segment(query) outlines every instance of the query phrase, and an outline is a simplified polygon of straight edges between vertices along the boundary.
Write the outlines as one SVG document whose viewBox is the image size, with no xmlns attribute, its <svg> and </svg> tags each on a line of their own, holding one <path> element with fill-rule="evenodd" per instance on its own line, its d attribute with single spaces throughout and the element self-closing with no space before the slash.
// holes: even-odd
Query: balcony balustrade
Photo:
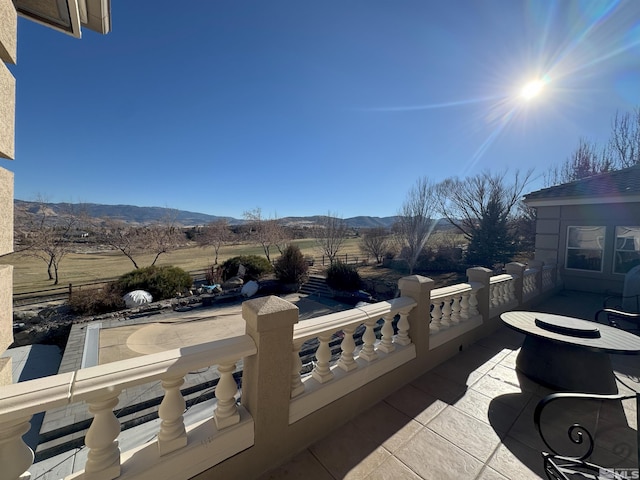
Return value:
<svg viewBox="0 0 640 480">
<path fill-rule="evenodd" d="M 468 282 L 433 290 L 433 281 L 416 275 L 399 280 L 400 297 L 299 322 L 297 306 L 277 297 L 263 297 L 243 303 L 246 334 L 222 340 L 125 360 L 3 387 L 0 392 L 0 458 L 3 479 L 28 478 L 34 455 L 21 438 L 28 429 L 33 414 L 83 401 L 94 418 L 84 440 L 89 453 L 83 468 L 67 478 L 110 480 L 116 478 L 189 478 L 210 469 L 211 476 L 252 478 L 277 465 L 386 396 L 494 330 L 500 323 L 496 316 L 508 309 L 527 306 L 544 292 L 551 294 L 557 287 L 554 265 L 537 265 L 533 269 L 513 262 L 507 266 L 507 274 L 492 276 L 488 269 L 474 268 L 467 270 Z M 120 424 L 114 413 L 121 392 L 130 387 L 160 381 L 165 393 L 159 409 L 160 425 L 155 439 L 126 452 L 119 452 Z M 186 427 L 184 420 L 185 401 L 180 390 L 187 372 L 214 365 L 221 377 L 215 391 L 217 402 L 208 419 Z M 299 352 L 312 341 L 317 345 L 313 367 L 307 374 Z M 240 361 L 243 365 L 241 393 L 233 376 Z"/>
</svg>

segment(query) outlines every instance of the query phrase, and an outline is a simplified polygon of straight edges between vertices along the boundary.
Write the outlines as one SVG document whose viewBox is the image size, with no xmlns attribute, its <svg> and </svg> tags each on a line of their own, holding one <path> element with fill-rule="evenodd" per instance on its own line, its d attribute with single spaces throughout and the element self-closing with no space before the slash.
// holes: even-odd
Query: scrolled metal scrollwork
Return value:
<svg viewBox="0 0 640 480">
<path fill-rule="evenodd" d="M 568 479 L 567 472 L 577 473 L 579 472 L 591 474 L 605 470 L 612 475 L 605 478 L 621 478 L 614 473 L 586 461 L 594 451 L 595 445 L 594 438 L 589 430 L 579 423 L 572 424 L 567 431 L 568 439 L 575 445 L 585 445 L 587 451 L 579 456 L 565 456 L 560 454 L 552 447 L 543 434 L 541 422 L 542 412 L 551 402 L 562 399 L 608 400 L 621 401 L 636 398 L 636 395 L 613 395 L 570 393 L 554 393 L 543 398 L 538 404 L 534 412 L 534 423 L 542 440 L 551 453 L 543 452 L 545 472 L 549 479 Z"/>
</svg>

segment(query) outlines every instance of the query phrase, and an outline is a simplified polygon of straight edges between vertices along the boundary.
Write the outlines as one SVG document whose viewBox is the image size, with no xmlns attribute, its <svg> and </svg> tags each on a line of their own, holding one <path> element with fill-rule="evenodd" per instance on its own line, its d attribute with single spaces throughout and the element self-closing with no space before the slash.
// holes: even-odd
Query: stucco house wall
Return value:
<svg viewBox="0 0 640 480">
<path fill-rule="evenodd" d="M 15 134 L 15 95 L 16 81 L 6 64 L 15 64 L 16 60 L 17 26 L 17 13 L 11 0 L 0 0 L 0 159 L 0 226 L 0 256 L 13 252 L 13 204 L 14 180 L 13 173 L 6 169 L 7 159 L 12 160 L 14 156 Z M 13 271 L 12 266 L 0 266 L 0 353 L 4 352 L 13 341 L 12 316 Z M 0 358 L 0 386 L 12 383 L 12 367 L 10 359 Z"/>
<path fill-rule="evenodd" d="M 525 203 L 536 208 L 537 215 L 536 226 L 535 259 L 557 263 L 561 279 L 566 289 L 602 293 L 623 293 L 625 273 L 616 272 L 616 255 L 619 259 L 622 238 L 616 238 L 616 228 L 633 227 L 640 229 L 640 166 L 634 166 L 620 171 L 597 175 L 581 180 L 533 192 L 525 196 Z M 598 237 L 598 246 L 601 250 L 600 254 L 599 269 L 591 270 L 571 267 L 568 257 L 569 248 L 568 239 L 570 230 L 583 227 L 600 227 Z M 636 249 L 640 250 L 640 233 L 636 240 Z"/>
</svg>

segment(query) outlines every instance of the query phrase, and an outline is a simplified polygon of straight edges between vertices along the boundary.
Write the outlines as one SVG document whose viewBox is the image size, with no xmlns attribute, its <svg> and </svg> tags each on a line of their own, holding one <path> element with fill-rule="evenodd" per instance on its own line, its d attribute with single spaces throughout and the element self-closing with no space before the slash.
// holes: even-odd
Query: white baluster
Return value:
<svg viewBox="0 0 640 480">
<path fill-rule="evenodd" d="M 0 423 L 0 475 L 2 478 L 26 480 L 30 479 L 29 467 L 33 464 L 34 455 L 33 451 L 23 441 L 22 437 L 30 428 L 30 422 L 31 416 L 14 418 Z"/>
<path fill-rule="evenodd" d="M 461 310 L 460 299 L 460 295 L 456 294 L 452 299 L 451 310 L 451 323 L 455 325 L 459 324 L 461 316 L 460 314 Z"/>
<path fill-rule="evenodd" d="M 497 283 L 496 285 L 495 283 L 490 285 L 491 304 L 491 308 L 496 308 L 498 305 L 498 299 L 499 291 L 498 293 Z"/>
<path fill-rule="evenodd" d="M 214 418 L 217 429 L 219 430 L 239 423 L 240 418 L 236 404 L 235 396 L 237 392 L 237 385 L 233 376 L 236 366 L 235 362 L 228 364 L 221 364 L 217 367 L 220 377 L 215 392 L 217 400 L 217 405 L 214 411 Z"/>
<path fill-rule="evenodd" d="M 451 297 L 446 297 L 444 300 L 442 310 L 441 324 L 443 327 L 448 328 L 452 325 L 451 320 L 451 311 L 452 313 L 451 304 Z"/>
<path fill-rule="evenodd" d="M 319 346 L 316 352 L 316 357 L 317 361 L 312 373 L 312 375 L 318 382 L 323 383 L 330 381 L 333 377 L 333 374 L 330 369 L 329 364 L 330 366 L 331 353 L 329 345 L 329 342 L 331 338 L 331 334 L 325 333 L 318 336 Z"/>
<path fill-rule="evenodd" d="M 94 417 L 85 439 L 85 443 L 89 450 L 85 468 L 85 480 L 111 480 L 118 477 L 121 473 L 120 462 L 120 452 L 117 439 L 120 432 L 120 424 L 112 409 L 118 404 L 118 397 L 120 390 L 96 399 L 87 400 L 89 411 Z"/>
<path fill-rule="evenodd" d="M 410 324 L 408 318 L 409 311 L 401 311 L 399 320 L 397 325 L 398 331 L 393 343 L 404 346 L 411 344 L 411 339 L 409 335 Z"/>
<path fill-rule="evenodd" d="M 500 290 L 501 294 L 500 301 L 500 305 L 502 306 L 507 304 L 509 300 L 509 292 L 508 290 L 509 286 L 509 282 L 505 281 L 501 283 L 501 288 Z"/>
<path fill-rule="evenodd" d="M 463 321 L 469 318 L 469 300 L 470 292 L 466 291 L 468 292 L 463 292 L 462 295 L 460 306 L 460 316 Z"/>
<path fill-rule="evenodd" d="M 158 435 L 158 443 L 160 455 L 164 455 L 171 452 L 179 449 L 187 445 L 187 438 L 183 416 L 186 406 L 184 398 L 179 388 L 185 383 L 183 375 L 171 377 L 163 378 L 161 384 L 165 394 L 158 411 L 158 414 L 161 420 L 160 429 Z"/>
<path fill-rule="evenodd" d="M 301 343 L 294 342 L 292 355 L 293 355 L 291 379 L 291 398 L 301 394 L 304 392 L 304 385 L 301 380 L 301 376 L 302 362 L 299 354 L 301 346 Z"/>
<path fill-rule="evenodd" d="M 340 358 L 337 363 L 340 368 L 345 371 L 350 371 L 358 368 L 358 363 L 354 360 L 355 342 L 353 336 L 356 327 L 345 327 L 343 330 L 344 336 L 341 345 L 342 352 Z"/>
<path fill-rule="evenodd" d="M 392 322 L 395 315 L 390 313 L 383 317 L 384 323 L 381 330 L 382 336 L 381 341 L 378 346 L 378 349 L 386 353 L 389 353 L 395 350 L 395 346 L 393 344 L 393 329 Z"/>
<path fill-rule="evenodd" d="M 360 352 L 359 357 L 371 362 L 377 359 L 377 354 L 375 351 L 375 344 L 376 338 L 374 330 L 376 322 L 376 319 L 368 319 L 365 323 L 366 328 L 363 337 L 363 346 Z"/>
<path fill-rule="evenodd" d="M 469 301 L 469 316 L 472 317 L 479 314 L 479 312 L 477 308 L 478 304 L 477 297 L 477 291 L 473 290 L 470 292 Z"/>
<path fill-rule="evenodd" d="M 443 329 L 441 322 L 442 314 L 441 308 L 440 306 L 442 302 L 438 300 L 432 302 L 433 307 L 431 311 L 430 333 L 436 333 Z"/>
</svg>

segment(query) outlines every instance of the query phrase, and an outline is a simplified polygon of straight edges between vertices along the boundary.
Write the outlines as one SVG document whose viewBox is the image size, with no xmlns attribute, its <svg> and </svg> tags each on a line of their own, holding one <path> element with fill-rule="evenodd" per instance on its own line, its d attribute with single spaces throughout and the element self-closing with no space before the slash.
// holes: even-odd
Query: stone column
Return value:
<svg viewBox="0 0 640 480">
<path fill-rule="evenodd" d="M 412 298 L 417 302 L 417 306 L 409 313 L 408 320 L 410 325 L 409 332 L 409 336 L 413 344 L 415 344 L 418 362 L 429 355 L 429 325 L 431 318 L 430 314 L 431 300 L 430 295 L 435 282 L 431 279 L 417 275 L 400 278 L 398 285 L 402 296 Z"/>
<path fill-rule="evenodd" d="M 267 455 L 271 452 L 277 452 L 279 448 L 278 438 L 283 438 L 288 427 L 291 384 L 293 327 L 298 321 L 298 308 L 291 303 L 276 296 L 269 296 L 243 302 L 242 314 L 246 324 L 246 333 L 256 342 L 257 354 L 244 359 L 242 390 L 242 403 L 252 415 L 255 423 L 255 446 Z"/>
<path fill-rule="evenodd" d="M 515 288 L 515 296 L 518 302 L 518 305 L 522 305 L 523 301 L 523 278 L 526 267 L 524 264 L 516 262 L 513 262 L 506 264 L 505 269 L 507 274 L 515 275 L 516 279 L 514 280 Z"/>
<path fill-rule="evenodd" d="M 5 64 L 15 64 L 17 48 L 17 13 L 11 0 L 0 0 L 0 158 L 12 160 L 14 156 L 15 134 L 15 101 L 16 81 Z M 0 166 L 0 255 L 11 253 L 13 249 L 13 204 L 14 180 L 13 173 Z M 12 266 L 0 266 L 0 353 L 4 352 L 13 341 L 12 282 Z M 0 386 L 12 383 L 12 367 L 10 358 L 0 359 Z"/>
<path fill-rule="evenodd" d="M 468 282 L 472 283 L 473 282 L 482 284 L 483 287 L 477 292 L 478 310 L 482 316 L 483 322 L 487 322 L 490 317 L 489 311 L 490 309 L 490 281 L 492 274 L 492 270 L 482 267 L 473 267 L 466 270 Z"/>
</svg>

